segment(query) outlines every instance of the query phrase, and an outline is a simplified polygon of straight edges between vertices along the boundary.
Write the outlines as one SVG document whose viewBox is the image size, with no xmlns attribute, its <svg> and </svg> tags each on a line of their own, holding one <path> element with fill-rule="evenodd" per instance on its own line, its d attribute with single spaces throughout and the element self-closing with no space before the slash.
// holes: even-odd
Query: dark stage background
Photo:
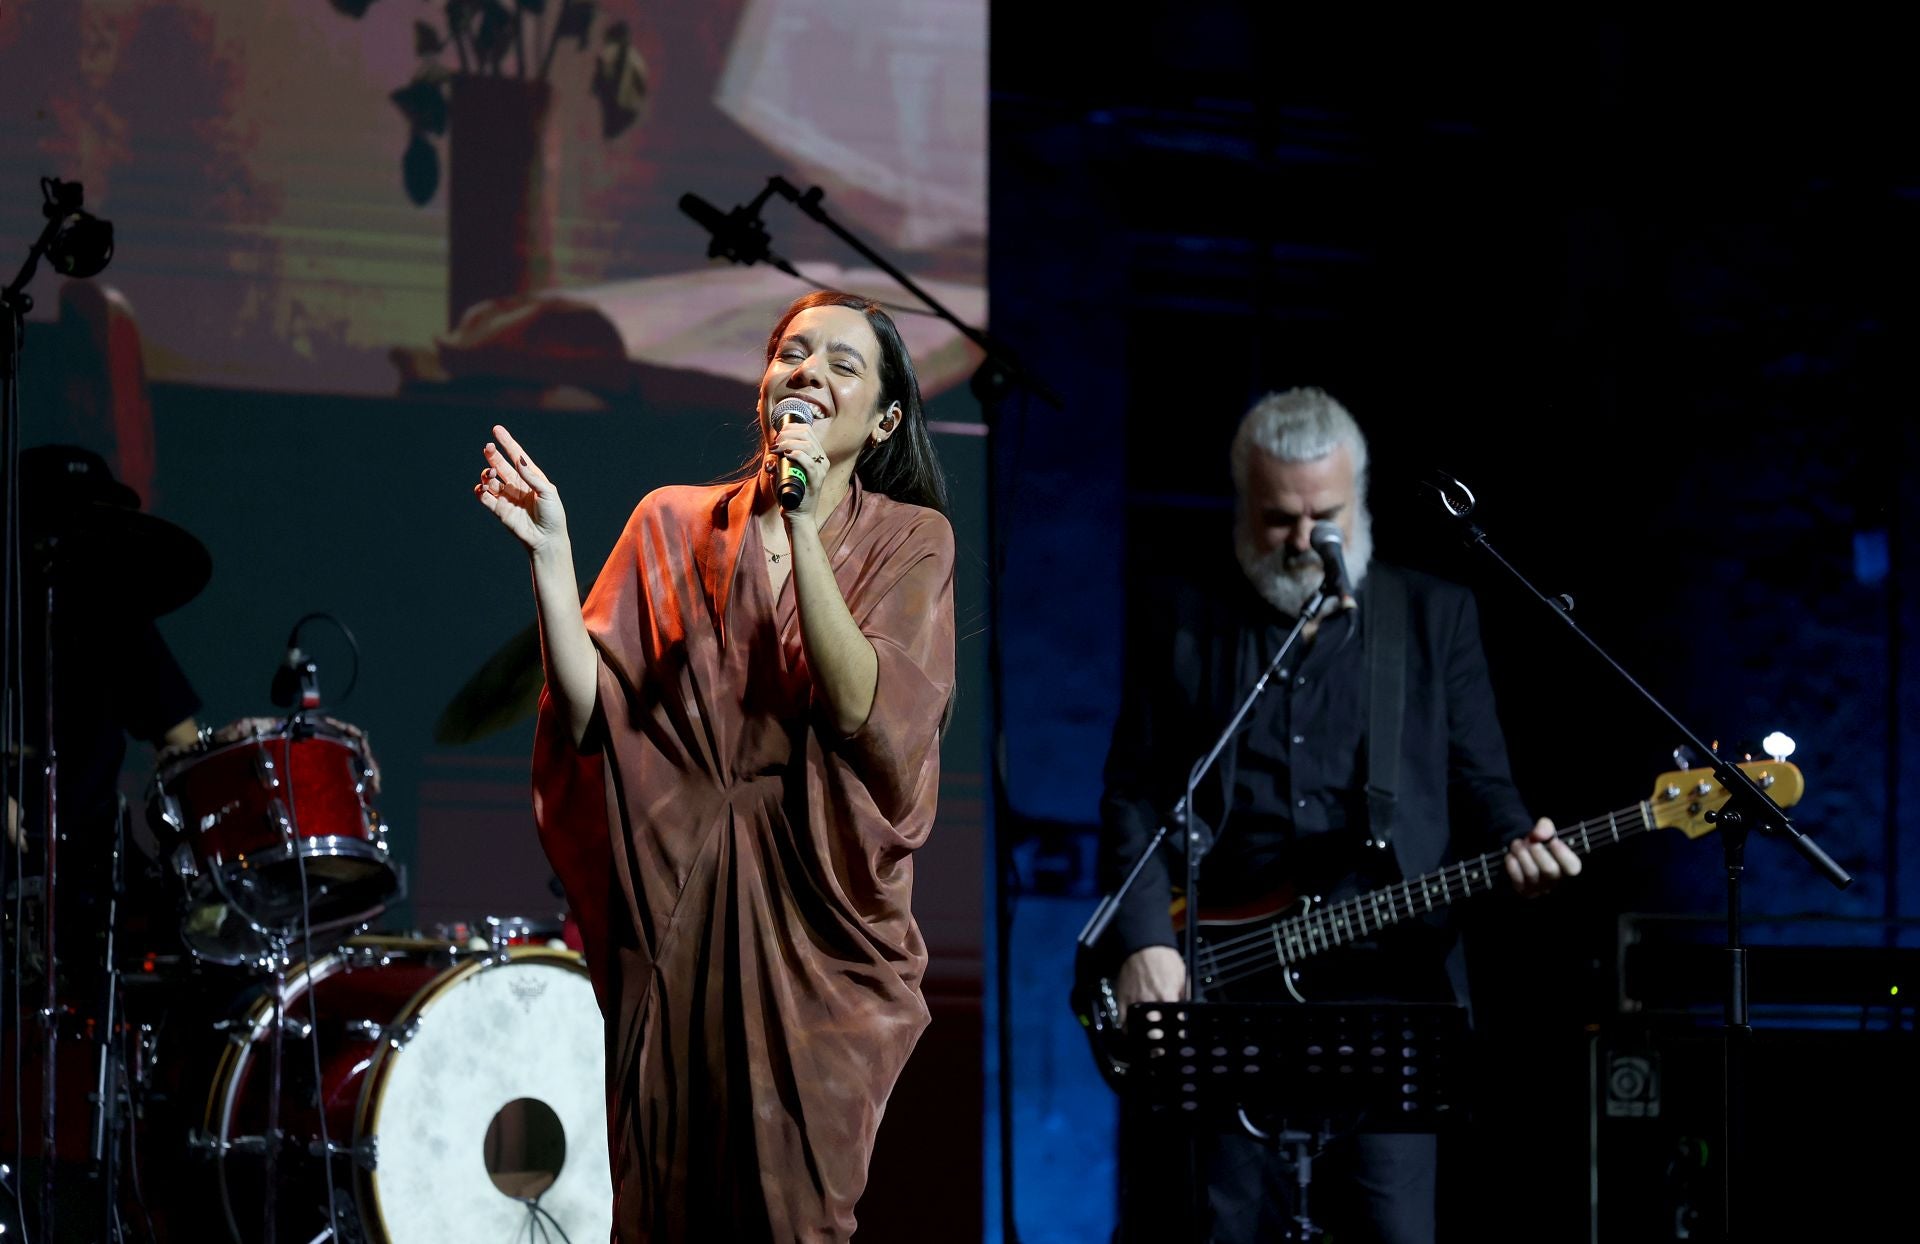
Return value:
<svg viewBox="0 0 1920 1244">
<path fill-rule="evenodd" d="M 1773 1231 L 1889 1219 L 1899 1184 L 1870 1135 L 1913 1109 L 1911 981 L 1895 997 L 1920 913 L 1920 852 L 1913 851 L 1915 671 L 1903 647 L 1916 615 L 1912 353 L 1920 172 L 1896 28 L 1821 11 L 1780 23 L 1650 13 L 1638 19 L 1354 12 L 1200 1 L 1072 22 L 1044 6 L 996 5 L 993 32 L 993 322 L 1069 400 L 1065 411 L 1018 406 L 997 442 L 1010 539 L 1005 573 L 1009 789 L 1016 820 L 1016 925 L 1068 939 L 1092 903 L 1089 831 L 1118 684 L 1128 583 L 1229 537 L 1227 446 L 1238 415 L 1266 389 L 1320 384 L 1347 404 L 1373 438 L 1378 553 L 1475 586 L 1518 781 L 1532 808 L 1567 823 L 1646 797 L 1677 739 L 1493 568 L 1458 549 L 1434 510 L 1398 482 L 1440 462 L 1476 487 L 1491 537 L 1694 728 L 1742 751 L 1776 728 L 1795 736 L 1810 790 L 1796 817 L 1857 879 L 1840 894 L 1776 840 L 1749 847 L 1750 938 L 1799 949 L 1755 956 L 1753 994 L 1768 1026 L 1753 1089 L 1756 1211 Z M 1716 943 L 1724 890 L 1719 846 L 1663 834 L 1594 860 L 1585 878 L 1544 903 L 1488 903 L 1471 913 L 1481 1078 L 1473 1132 L 1449 1150 L 1444 1196 L 1453 1239 L 1668 1239 L 1713 1189 L 1685 1142 L 1713 1126 L 1697 1023 L 1717 1024 L 1712 962 L 1681 994 L 1707 1006 L 1621 1013 L 1615 960 L 1621 913 L 1678 913 L 1705 921 L 1640 923 L 1648 964 L 1681 964 L 1674 942 Z M 1014 977 L 1037 1018 L 1016 1053 L 1019 1237 L 1030 1242 L 1101 1239 L 1112 1211 L 1073 1180 L 1112 1179 L 1108 1100 L 1065 1027 L 1065 952 Z M 1664 1064 L 1665 1108 L 1658 1118 L 1593 1118 L 1593 1087 L 1647 1055 Z"/>
</svg>

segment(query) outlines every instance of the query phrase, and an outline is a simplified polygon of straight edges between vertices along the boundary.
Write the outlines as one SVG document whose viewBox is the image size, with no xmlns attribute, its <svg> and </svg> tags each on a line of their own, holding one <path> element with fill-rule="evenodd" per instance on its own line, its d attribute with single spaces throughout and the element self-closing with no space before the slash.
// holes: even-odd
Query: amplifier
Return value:
<svg viewBox="0 0 1920 1244">
<path fill-rule="evenodd" d="M 1757 1018 L 1799 1010 L 1824 1011 L 1878 1028 L 1897 1028 L 1909 1022 L 1920 993 L 1920 946 L 1880 946 L 1890 931 L 1920 944 L 1920 923 L 1820 918 L 1769 918 L 1747 921 L 1748 998 Z M 1722 1013 L 1730 979 L 1723 920 L 1712 917 L 1630 914 L 1619 917 L 1616 951 L 1617 1010 L 1622 1014 Z"/>
<path fill-rule="evenodd" d="M 1748 1129 L 1741 1215 L 1749 1240 L 1912 1238 L 1914 1213 L 1907 1183 L 1913 1176 L 1914 1144 L 1907 1129 L 1920 1107 L 1920 1038 L 1915 1033 L 1762 1029 L 1753 1034 L 1747 1077 Z M 1718 1029 L 1660 1020 L 1620 1020 L 1594 1033 L 1590 1047 L 1590 1223 L 1592 1244 L 1648 1244 L 1655 1241 L 1717 1240 L 1721 1237 L 1723 1053 Z M 1910 1225 L 1881 1233 L 1870 1228 L 1902 1221 Z"/>
</svg>

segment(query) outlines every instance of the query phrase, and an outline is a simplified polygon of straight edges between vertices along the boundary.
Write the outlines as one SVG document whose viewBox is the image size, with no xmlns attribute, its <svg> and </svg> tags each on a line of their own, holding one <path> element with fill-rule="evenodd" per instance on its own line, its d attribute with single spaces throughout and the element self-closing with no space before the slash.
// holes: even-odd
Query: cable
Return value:
<svg viewBox="0 0 1920 1244">
<path fill-rule="evenodd" d="M 139 1211 L 149 1240 L 159 1239 L 150 1209 L 145 1199 L 139 1164 L 139 1149 L 134 1128 L 130 1122 L 123 1130 L 127 1152 L 127 1169 L 136 1207 Z M 127 1112 L 129 1120 L 136 1117 L 136 1081 L 124 1059 L 120 1068 L 127 1100 Z M 124 989 L 120 1011 L 125 1014 Z"/>
<path fill-rule="evenodd" d="M 319 1047 L 319 1018 L 312 976 L 311 906 L 305 854 L 300 848 L 297 831 L 296 784 L 293 771 L 294 759 L 295 727 L 301 716 L 301 709 L 296 709 L 288 718 L 285 725 L 286 761 L 287 846 L 293 855 L 300 884 L 304 995 L 308 1012 L 308 1037 L 313 1073 L 313 1096 L 320 1134 L 322 1163 L 327 1189 L 327 1218 L 334 1240 L 340 1238 L 333 1167 L 333 1149 L 326 1116 L 326 1106 Z M 350 631 L 336 619 L 324 614 L 307 617 L 325 617 L 341 629 L 353 647 L 355 660 L 353 680 L 349 683 L 348 694 L 358 674 L 359 651 Z M 303 619 L 295 627 L 296 632 L 309 619 Z"/>
<path fill-rule="evenodd" d="M 540 1205 L 540 1196 L 523 1198 L 529 1209 L 531 1223 L 536 1223 L 540 1225 L 542 1236 L 546 1237 L 546 1225 L 551 1223 L 552 1229 L 558 1233 L 563 1244 L 571 1244 L 571 1240 L 564 1228 L 553 1214 Z"/>
<path fill-rule="evenodd" d="M 301 898 L 302 971 L 308 1016 L 308 1039 L 313 1075 L 313 1097 L 320 1136 L 322 1163 L 327 1192 L 327 1220 L 334 1239 L 341 1237 L 333 1166 L 334 1150 L 327 1118 L 323 1075 L 320 1056 L 319 1016 L 312 976 L 313 961 L 311 900 L 306 860 L 297 832 L 296 784 L 293 773 L 296 729 L 305 707 L 297 704 L 286 720 L 283 732 L 286 745 L 286 847 L 293 857 L 299 881 Z M 333 624 L 347 640 L 353 660 L 348 684 L 335 703 L 344 703 L 356 688 L 361 664 L 361 649 L 351 629 L 335 615 L 322 611 L 309 612 L 295 622 L 288 646 L 294 649 L 304 627 L 311 621 L 324 620 Z"/>
<path fill-rule="evenodd" d="M 353 661 L 347 687 L 335 700 L 335 706 L 343 704 L 348 700 L 356 687 L 361 665 L 361 651 L 356 638 L 349 627 L 333 614 L 322 611 L 314 611 L 303 616 L 295 623 L 289 639 L 289 648 L 296 647 L 300 635 L 306 624 L 313 621 L 322 620 L 332 623 L 347 640 Z M 297 711 L 289 717 L 289 724 L 299 715 Z"/>
</svg>

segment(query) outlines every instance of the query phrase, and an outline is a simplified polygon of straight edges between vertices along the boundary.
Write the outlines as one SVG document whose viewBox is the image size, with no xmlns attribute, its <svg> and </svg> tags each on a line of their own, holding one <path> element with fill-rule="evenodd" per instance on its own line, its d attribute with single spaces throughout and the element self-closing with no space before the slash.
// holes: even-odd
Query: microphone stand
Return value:
<svg viewBox="0 0 1920 1244">
<path fill-rule="evenodd" d="M 1469 488 L 1449 476 L 1437 473 L 1422 483 L 1435 493 L 1449 518 L 1460 524 L 1465 542 L 1486 554 L 1589 648 L 1645 702 L 1676 729 L 1697 754 L 1711 757 L 1714 775 L 1730 796 L 1725 808 L 1707 815 L 1720 831 L 1727 885 L 1726 966 L 1723 1031 L 1722 1166 L 1723 1237 L 1731 1244 L 1747 1238 L 1737 1216 L 1736 1182 L 1745 1172 L 1746 1085 L 1748 1049 L 1752 1034 L 1749 1009 L 1746 954 L 1741 927 L 1741 898 L 1745 846 L 1750 832 L 1781 832 L 1816 870 L 1842 890 L 1852 883 L 1852 876 L 1793 824 L 1791 820 L 1738 765 L 1719 756 L 1574 621 L 1570 596 L 1547 597 L 1493 547 L 1482 528 L 1470 518 L 1477 501 Z"/>
<path fill-rule="evenodd" d="M 992 364 L 997 364 L 1004 374 L 993 379 L 1002 386 L 1009 381 L 1018 381 L 1057 409 L 1064 409 L 1063 400 L 1015 359 L 1008 350 L 983 331 L 966 324 L 903 272 L 830 217 L 821 206 L 825 193 L 817 186 L 802 192 L 777 175 L 770 178 L 766 189 L 756 201 L 761 202 L 769 192 L 777 193 L 795 204 L 800 211 L 824 227 L 918 298 L 933 312 L 981 349 Z"/>
<path fill-rule="evenodd" d="M 26 316 L 35 304 L 26 289 L 66 221 L 69 204 L 78 205 L 79 184 L 43 180 L 45 225 L 12 282 L 0 290 L 0 475 L 4 480 L 4 518 L 0 523 L 0 649 L 0 756 L 24 756 L 24 741 L 17 729 L 29 707 L 22 704 L 23 525 L 19 493 L 20 415 L 18 382 Z M 45 846 L 43 888 L 45 999 L 39 1014 L 43 1040 L 42 1149 L 39 1234 L 54 1239 L 56 1124 L 56 1064 L 59 1016 L 56 977 L 56 896 L 58 837 L 55 784 L 57 775 L 52 703 L 53 579 L 49 574 L 46 602 L 46 703 L 39 707 L 46 713 L 46 758 L 43 770 Z M 0 795 L 12 796 L 11 783 L 0 783 Z M 24 1058 L 24 1036 L 16 1049 L 16 1058 Z M 17 999 L 22 981 L 16 976 L 12 984 Z M 16 926 L 16 936 L 24 935 L 24 923 Z M 25 1152 L 24 1134 L 16 1139 Z M 24 903 L 24 875 L 19 882 Z"/>
<path fill-rule="evenodd" d="M 1323 587 L 1309 600 L 1272 659 L 1268 663 L 1208 751 L 1190 769 L 1184 792 L 1166 823 L 1159 827 L 1119 887 L 1101 900 L 1075 941 L 1081 950 L 1090 950 L 1100 941 L 1149 860 L 1167 837 L 1170 825 L 1181 825 L 1185 840 L 1186 877 L 1185 884 L 1187 916 L 1183 948 L 1191 999 L 1203 1000 L 1205 980 L 1199 975 L 1196 951 L 1198 860 L 1214 846 L 1191 814 L 1196 787 L 1234 737 L 1312 617 L 1317 617 L 1329 596 Z"/>
<path fill-rule="evenodd" d="M 1019 1244 L 1013 1194 L 1013 1100 L 1010 1071 L 1012 1057 L 1008 947 L 1011 919 L 1007 880 L 1013 873 L 1009 841 L 1004 829 L 1014 818 L 1001 771 L 1004 749 L 1001 646 L 999 634 L 1000 588 L 997 564 L 988 576 L 988 649 L 992 836 L 995 861 L 994 908 L 997 1083 L 1002 1239 Z M 776 174 L 747 208 L 736 209 L 751 246 L 723 246 L 717 238 L 709 252 L 745 264 L 761 257 L 798 279 L 806 279 L 768 249 L 766 231 L 757 218 L 758 207 L 774 194 L 780 195 L 925 304 L 928 309 L 983 351 L 987 357 L 974 374 L 970 386 L 979 402 L 990 439 L 998 427 L 999 404 L 1017 381 L 1057 410 L 1065 409 L 1060 397 L 1020 363 L 1010 350 L 983 331 L 965 323 L 899 268 L 836 221 L 821 206 L 825 193 L 816 186 L 803 192 Z M 998 550 L 995 451 L 989 438 L 985 470 L 987 547 Z"/>
<path fill-rule="evenodd" d="M 1167 822 L 1181 825 L 1186 865 L 1186 928 L 1182 930 L 1181 956 L 1187 964 L 1187 999 L 1193 1002 L 1206 1001 L 1208 977 L 1201 975 L 1199 955 L 1200 901 L 1200 858 L 1213 849 L 1219 835 L 1204 832 L 1193 812 L 1193 792 L 1239 731 L 1311 619 L 1319 617 L 1328 600 L 1324 579 L 1273 655 L 1205 754 L 1187 772 L 1187 788 Z M 1161 825 L 1116 891 L 1100 902 L 1076 942 L 1085 951 L 1101 939 L 1135 881 L 1167 835 L 1167 825 Z M 1190 1239 L 1205 1239 L 1207 1192 L 1199 1176 L 1198 1132 L 1188 1134 L 1188 1216 L 1191 1222 Z M 1119 1018 L 1124 1028 L 1126 1015 Z"/>
</svg>

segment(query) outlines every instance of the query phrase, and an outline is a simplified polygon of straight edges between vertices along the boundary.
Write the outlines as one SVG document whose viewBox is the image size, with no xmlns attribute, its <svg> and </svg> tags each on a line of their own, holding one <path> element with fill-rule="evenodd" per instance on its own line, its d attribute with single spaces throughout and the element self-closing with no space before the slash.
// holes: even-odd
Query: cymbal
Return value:
<svg viewBox="0 0 1920 1244">
<path fill-rule="evenodd" d="M 529 626 L 502 645 L 463 686 L 445 708 L 435 726 L 434 741 L 443 744 L 468 744 L 517 723 L 535 712 L 544 681 L 537 624 Z"/>
<path fill-rule="evenodd" d="M 66 499 L 36 506 L 28 496 L 22 519 L 32 548 L 31 570 L 63 591 L 76 591 L 86 597 L 109 597 L 117 608 L 157 617 L 177 609 L 201 593 L 211 576 L 211 557 L 203 544 L 186 530 L 164 519 L 119 505 Z"/>
</svg>

